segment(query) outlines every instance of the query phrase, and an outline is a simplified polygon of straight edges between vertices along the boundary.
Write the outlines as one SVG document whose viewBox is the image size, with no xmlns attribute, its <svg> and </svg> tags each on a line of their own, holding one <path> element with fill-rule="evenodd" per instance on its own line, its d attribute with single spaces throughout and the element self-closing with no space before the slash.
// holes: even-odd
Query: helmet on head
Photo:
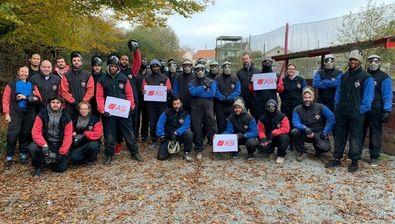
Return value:
<svg viewBox="0 0 395 224">
<path fill-rule="evenodd" d="M 370 55 L 368 58 L 369 66 L 369 70 L 371 71 L 375 71 L 379 69 L 381 64 L 381 57 L 377 55 Z"/>
<path fill-rule="evenodd" d="M 228 61 L 224 61 L 226 62 L 222 63 L 221 68 L 222 66 L 223 74 L 226 75 L 230 75 L 232 71 L 232 64 Z"/>
<path fill-rule="evenodd" d="M 196 64 L 194 68 L 196 75 L 199 78 L 203 78 L 205 75 L 205 66 L 202 64 Z"/>
<path fill-rule="evenodd" d="M 333 54 L 328 54 L 330 55 L 325 55 L 324 60 L 324 65 L 325 69 L 333 69 L 334 67 L 335 58 Z"/>
<path fill-rule="evenodd" d="M 359 50 L 353 50 L 350 52 L 349 59 L 355 59 L 359 61 L 360 62 L 364 61 L 363 60 L 363 57 Z"/>
</svg>

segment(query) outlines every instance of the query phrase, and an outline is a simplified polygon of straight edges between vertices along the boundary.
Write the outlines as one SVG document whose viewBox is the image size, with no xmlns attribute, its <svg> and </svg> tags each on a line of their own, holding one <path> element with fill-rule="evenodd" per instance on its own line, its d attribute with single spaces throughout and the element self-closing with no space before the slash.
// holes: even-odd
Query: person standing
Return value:
<svg viewBox="0 0 395 224">
<path fill-rule="evenodd" d="M 385 123 L 389 121 L 391 110 L 392 112 L 392 100 L 393 96 L 392 85 L 392 81 L 391 77 L 380 69 L 381 61 L 380 56 L 376 55 L 370 55 L 368 58 L 369 68 L 368 66 L 367 72 L 373 77 L 374 81 L 374 97 L 373 101 L 371 105 L 371 110 L 366 113 L 365 119 L 363 127 L 363 139 L 362 143 L 363 145 L 368 129 L 369 131 L 369 142 L 370 164 L 373 166 L 377 166 L 379 161 L 381 148 L 382 138 L 382 123 Z"/>
<path fill-rule="evenodd" d="M 346 144 L 349 137 L 350 141 L 349 152 L 349 157 L 352 161 L 348 168 L 348 172 L 355 172 L 359 169 L 358 162 L 360 160 L 362 152 L 362 136 L 363 124 L 366 112 L 370 110 L 374 95 L 374 80 L 369 73 L 363 71 L 362 66 L 363 57 L 357 49 L 350 52 L 349 61 L 349 66 L 348 70 L 337 78 L 337 86 L 335 100 L 336 133 L 334 139 L 335 148 L 334 146 L 333 160 L 326 164 L 326 168 L 336 167 L 340 166 Z"/>
<path fill-rule="evenodd" d="M 73 51 L 70 56 L 72 64 L 72 68 L 65 74 L 61 80 L 61 93 L 62 97 L 66 100 L 66 109 L 70 116 L 74 120 L 78 115 L 78 104 L 83 101 L 88 103 L 94 95 L 94 80 L 90 73 L 82 70 L 82 64 L 83 66 L 82 57 L 80 53 L 81 52 Z"/>
</svg>

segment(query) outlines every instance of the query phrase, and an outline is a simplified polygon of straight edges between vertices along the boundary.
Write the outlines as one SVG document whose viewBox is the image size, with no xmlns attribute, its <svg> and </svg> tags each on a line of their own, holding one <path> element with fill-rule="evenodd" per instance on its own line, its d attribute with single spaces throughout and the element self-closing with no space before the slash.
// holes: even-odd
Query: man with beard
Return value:
<svg viewBox="0 0 395 224">
<path fill-rule="evenodd" d="M 70 56 L 72 64 L 72 68 L 65 74 L 61 80 L 61 88 L 62 96 L 66 101 L 66 109 L 70 116 L 74 120 L 78 115 L 78 104 L 83 101 L 84 102 L 89 102 L 94 95 L 94 82 L 93 78 L 90 73 L 82 70 L 82 57 L 80 53 L 81 52 L 73 51 Z"/>
<path fill-rule="evenodd" d="M 330 142 L 328 136 L 332 130 L 335 124 L 335 117 L 333 113 L 325 105 L 318 103 L 314 103 L 314 89 L 308 86 L 304 88 L 302 95 L 303 97 L 303 103 L 295 108 L 293 113 L 293 117 L 292 121 L 295 128 L 291 131 L 291 135 L 293 139 L 295 146 L 297 153 L 298 151 L 297 161 L 300 162 L 304 159 L 306 153 L 306 149 L 304 146 L 304 142 L 309 142 L 313 143 L 313 146 L 318 157 L 323 153 L 330 151 Z"/>
<path fill-rule="evenodd" d="M 30 55 L 29 62 L 30 66 L 29 67 L 29 75 L 27 79 L 27 81 L 31 81 L 30 80 L 34 75 L 39 74 L 40 74 L 40 69 L 39 71 L 41 60 L 41 58 L 39 54 L 38 53 L 34 53 Z"/>
<path fill-rule="evenodd" d="M 238 97 L 234 102 L 233 109 L 234 107 L 234 112 L 228 117 L 225 132 L 224 130 L 223 134 L 237 134 L 238 142 L 238 151 L 233 153 L 233 158 L 239 158 L 240 148 L 241 145 L 245 145 L 248 152 L 246 158 L 247 160 L 251 160 L 255 158 L 254 153 L 258 144 L 258 138 L 257 140 L 258 135 L 257 126 L 254 118 L 246 111 L 244 103 L 242 99 Z"/>
<path fill-rule="evenodd" d="M 167 108 L 167 102 L 155 102 L 147 101 L 147 111 L 149 119 L 150 131 L 151 139 L 152 143 L 149 149 L 154 149 L 158 144 L 158 136 L 156 136 L 156 126 L 160 116 Z M 143 92 L 146 85 L 162 86 L 166 86 L 167 92 L 169 94 L 171 94 L 171 87 L 170 80 L 165 75 L 161 73 L 160 66 L 160 62 L 156 59 L 154 59 L 150 62 L 151 74 L 146 77 L 143 81 L 142 88 Z"/>
<path fill-rule="evenodd" d="M 193 160 L 190 154 L 192 149 L 193 139 L 193 135 L 190 129 L 190 116 L 187 112 L 182 109 L 182 103 L 179 98 L 175 97 L 172 101 L 173 107 L 168 109 L 164 112 L 160 116 L 156 130 L 157 136 L 159 136 L 161 144 L 160 145 L 159 151 L 157 156 L 158 160 L 167 160 L 170 156 L 168 149 L 169 142 L 172 142 L 172 144 L 177 144 L 177 142 L 184 145 L 183 152 L 184 150 L 184 159 L 188 162 L 194 161 Z"/>
<path fill-rule="evenodd" d="M 346 144 L 348 138 L 350 139 L 349 150 L 349 157 L 352 161 L 348 168 L 348 172 L 356 172 L 358 169 L 358 162 L 361 158 L 362 150 L 363 124 L 366 112 L 370 110 L 374 95 L 374 80 L 369 73 L 363 71 L 361 65 L 363 58 L 358 50 L 354 50 L 350 52 L 349 61 L 349 69 L 343 74 L 338 76 L 337 81 L 337 86 L 335 100 L 336 133 L 334 139 L 335 148 L 334 146 L 333 160 L 326 165 L 327 168 L 336 167 L 340 166 Z"/>
<path fill-rule="evenodd" d="M 64 57 L 62 56 L 60 56 L 56 58 L 55 68 L 53 70 L 53 74 L 59 76 L 59 78 L 62 78 L 70 69 L 69 65 L 66 64 L 66 61 Z"/>
<path fill-rule="evenodd" d="M 129 80 L 126 76 L 119 74 L 120 69 L 119 64 L 119 59 L 115 56 L 111 56 L 107 62 L 107 73 L 100 78 L 97 84 L 96 91 L 96 100 L 98 104 L 98 112 L 102 115 L 104 134 L 105 151 L 104 164 L 107 165 L 111 163 L 113 158 L 117 135 L 120 135 L 125 141 L 127 147 L 131 154 L 131 158 L 142 163 L 143 159 L 139 154 L 138 144 L 137 146 L 131 119 L 131 115 L 135 107 L 132 87 Z M 112 116 L 107 112 L 105 112 L 105 101 L 107 96 L 109 96 L 130 101 L 130 108 L 129 117 L 127 118 Z"/>
<path fill-rule="evenodd" d="M 173 93 L 173 95 L 177 97 L 177 96 L 182 100 L 183 104 L 183 109 L 189 112 L 190 114 L 191 110 L 191 96 L 189 88 L 189 85 L 190 81 L 196 77 L 192 70 L 192 61 L 188 59 L 185 59 L 182 63 L 183 72 L 179 75 L 176 78 L 174 82 Z"/>
<path fill-rule="evenodd" d="M 231 63 L 226 61 L 222 65 L 223 73 L 216 78 L 215 81 L 217 86 L 217 90 L 215 96 L 216 103 L 215 108 L 216 117 L 217 121 L 218 132 L 221 133 L 225 130 L 226 126 L 227 119 L 233 112 L 233 105 L 235 98 L 239 96 L 241 91 L 241 86 L 239 81 L 236 75 L 232 74 L 232 70 Z"/>
<path fill-rule="evenodd" d="M 73 129 L 72 122 L 69 116 L 62 108 L 62 99 L 56 95 L 50 98 L 48 106 L 41 111 L 37 116 L 34 122 L 32 133 L 33 142 L 29 145 L 28 149 L 33 165 L 35 169 L 33 175 L 36 176 L 41 176 L 41 169 L 44 164 L 48 165 L 56 172 L 63 172 L 67 170 L 67 157 L 72 141 L 72 135 Z"/>
<path fill-rule="evenodd" d="M 289 119 L 283 113 L 279 112 L 278 107 L 277 101 L 271 99 L 267 101 L 265 107 L 266 111 L 258 120 L 259 145 L 262 152 L 266 154 L 270 154 L 274 152 L 276 146 L 277 148 L 277 155 L 276 164 L 283 164 L 286 155 L 286 151 L 288 147 L 290 140 L 288 133 L 289 133 L 290 129 Z"/>
<path fill-rule="evenodd" d="M 334 111 L 334 101 L 336 89 L 336 79 L 339 74 L 343 73 L 335 68 L 335 60 L 334 55 L 330 54 L 325 56 L 324 61 L 324 69 L 321 69 L 314 74 L 313 83 L 314 88 L 318 89 L 318 102 L 323 104 L 328 107 L 332 111 Z"/>
<path fill-rule="evenodd" d="M 252 82 L 252 78 L 253 74 L 257 74 L 261 72 L 257 69 L 257 67 L 256 69 L 252 63 L 252 60 L 250 54 L 246 53 L 244 53 L 242 57 L 243 66 L 236 74 L 241 84 L 241 96 L 245 101 L 245 105 L 247 109 L 248 110 L 249 110 L 251 114 L 255 114 L 254 111 L 253 98 L 250 91 L 250 86 Z"/>
<path fill-rule="evenodd" d="M 217 133 L 217 128 L 213 108 L 213 99 L 215 95 L 217 88 L 215 82 L 205 76 L 205 66 L 201 64 L 196 64 L 195 69 L 196 77 L 190 81 L 189 85 L 189 89 L 191 97 L 191 111 L 192 129 L 194 136 L 195 149 L 197 153 L 196 157 L 199 162 L 202 158 L 203 144 L 203 140 L 206 133 L 211 140 L 215 133 Z M 204 133 L 203 127 L 207 128 Z"/>
<path fill-rule="evenodd" d="M 371 166 L 377 166 L 380 157 L 382 134 L 382 123 L 385 123 L 389 121 L 390 114 L 392 110 L 392 100 L 393 96 L 392 85 L 392 81 L 391 77 L 380 69 L 381 61 L 380 56 L 376 55 L 370 55 L 368 58 L 369 68 L 368 66 L 367 72 L 373 77 L 374 81 L 374 99 L 371 106 L 371 110 L 366 113 L 363 129 L 363 140 L 365 139 L 368 130 L 369 128 L 369 144 L 370 162 Z M 362 144 L 365 142 L 362 140 Z"/>
<path fill-rule="evenodd" d="M 253 91 L 254 95 L 254 114 L 253 114 L 256 119 L 259 119 L 265 112 L 265 105 L 267 101 L 271 99 L 277 102 L 277 93 L 276 89 L 268 89 L 266 90 L 259 90 Z M 272 67 L 273 61 L 270 57 L 267 57 L 262 60 L 262 68 L 261 73 L 273 73 Z"/>
</svg>

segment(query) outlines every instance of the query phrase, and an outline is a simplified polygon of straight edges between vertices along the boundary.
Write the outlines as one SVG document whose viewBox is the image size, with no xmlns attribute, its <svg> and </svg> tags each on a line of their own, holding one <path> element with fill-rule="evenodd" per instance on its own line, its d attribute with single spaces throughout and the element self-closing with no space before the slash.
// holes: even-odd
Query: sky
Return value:
<svg viewBox="0 0 395 224">
<path fill-rule="evenodd" d="M 343 16 L 351 12 L 357 12 L 367 5 L 367 0 L 293 0 L 295 1 L 285 0 L 216 0 L 214 5 L 209 5 L 205 11 L 194 15 L 190 18 L 174 15 L 169 18 L 168 23 L 175 31 L 180 41 L 180 47 L 187 46 L 195 50 L 208 49 L 214 49 L 216 37 L 224 35 L 231 35 L 247 37 L 268 32 L 283 26 L 287 23 L 292 24 L 311 22 Z M 377 5 L 385 4 L 386 5 L 395 3 L 395 0 L 375 0 Z"/>
</svg>

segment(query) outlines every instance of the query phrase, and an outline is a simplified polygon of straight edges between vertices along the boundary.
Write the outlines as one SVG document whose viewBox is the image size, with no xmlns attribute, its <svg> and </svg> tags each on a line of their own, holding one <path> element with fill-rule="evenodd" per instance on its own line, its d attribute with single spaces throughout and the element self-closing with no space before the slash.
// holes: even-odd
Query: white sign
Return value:
<svg viewBox="0 0 395 224">
<path fill-rule="evenodd" d="M 277 74 L 275 73 L 261 73 L 259 74 L 254 74 L 252 78 L 253 83 L 253 87 L 254 91 L 259 90 L 276 89 L 277 87 Z"/>
<path fill-rule="evenodd" d="M 213 152 L 237 152 L 238 150 L 238 144 L 237 135 L 235 134 L 217 134 L 214 136 L 213 145 Z"/>
<path fill-rule="evenodd" d="M 145 85 L 144 90 L 145 90 L 144 97 L 144 101 L 165 102 L 167 101 L 167 88 L 166 86 L 150 85 Z"/>
<path fill-rule="evenodd" d="M 105 112 L 108 112 L 110 115 L 115 116 L 126 118 L 128 118 L 130 110 L 131 102 L 128 100 L 107 96 L 106 98 L 105 105 Z"/>
</svg>

